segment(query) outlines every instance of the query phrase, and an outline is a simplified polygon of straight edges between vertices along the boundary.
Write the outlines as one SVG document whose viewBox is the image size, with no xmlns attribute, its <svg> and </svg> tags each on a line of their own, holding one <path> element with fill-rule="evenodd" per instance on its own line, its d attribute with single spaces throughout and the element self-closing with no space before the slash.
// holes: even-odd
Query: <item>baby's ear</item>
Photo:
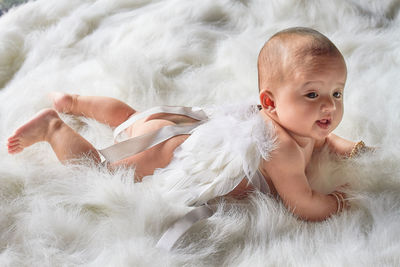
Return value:
<svg viewBox="0 0 400 267">
<path fill-rule="evenodd" d="M 265 89 L 261 91 L 259 97 L 260 95 L 260 102 L 263 108 L 268 109 L 275 108 L 275 104 L 273 100 L 274 99 L 273 95 L 269 90 Z"/>
</svg>

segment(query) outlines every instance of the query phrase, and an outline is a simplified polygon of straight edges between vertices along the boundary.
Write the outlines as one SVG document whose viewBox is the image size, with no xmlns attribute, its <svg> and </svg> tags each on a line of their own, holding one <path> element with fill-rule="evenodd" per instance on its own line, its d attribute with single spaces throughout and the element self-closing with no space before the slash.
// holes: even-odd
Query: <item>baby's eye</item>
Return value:
<svg viewBox="0 0 400 267">
<path fill-rule="evenodd" d="M 336 98 L 341 98 L 342 97 L 342 93 L 340 92 L 334 92 L 333 96 Z"/>
<path fill-rule="evenodd" d="M 314 92 L 311 92 L 306 95 L 307 97 L 312 99 L 318 97 L 318 94 Z"/>
</svg>

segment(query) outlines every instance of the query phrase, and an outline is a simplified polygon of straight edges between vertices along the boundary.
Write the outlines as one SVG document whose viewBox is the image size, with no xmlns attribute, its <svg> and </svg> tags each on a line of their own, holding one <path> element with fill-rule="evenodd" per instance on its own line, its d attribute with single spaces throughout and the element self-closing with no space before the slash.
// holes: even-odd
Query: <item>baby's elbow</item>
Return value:
<svg viewBox="0 0 400 267">
<path fill-rule="evenodd" d="M 302 209 L 298 207 L 295 207 L 291 209 L 290 210 L 290 206 L 289 209 L 294 216 L 298 219 L 309 222 L 320 222 L 326 220 L 330 215 L 329 213 L 328 215 L 326 214 L 316 213 L 306 209 Z"/>
<path fill-rule="evenodd" d="M 329 209 L 326 209 L 315 197 L 313 192 L 309 193 L 311 194 L 306 194 L 296 201 L 288 201 L 284 202 L 285 205 L 290 212 L 297 218 L 305 221 L 314 222 L 318 222 L 323 221 L 330 217 L 332 214 Z"/>
</svg>

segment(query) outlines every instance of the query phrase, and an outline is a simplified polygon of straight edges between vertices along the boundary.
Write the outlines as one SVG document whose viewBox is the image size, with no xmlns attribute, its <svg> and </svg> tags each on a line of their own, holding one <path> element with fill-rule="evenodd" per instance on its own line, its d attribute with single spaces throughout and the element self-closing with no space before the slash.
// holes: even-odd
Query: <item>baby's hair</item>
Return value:
<svg viewBox="0 0 400 267">
<path fill-rule="evenodd" d="M 342 55 L 336 46 L 324 35 L 317 31 L 310 28 L 300 27 L 293 27 L 275 33 L 264 45 L 259 54 L 257 66 L 258 68 L 258 82 L 260 91 L 266 88 L 268 83 L 283 83 L 292 70 L 300 64 L 304 62 L 305 57 L 309 56 L 313 59 L 321 56 L 328 57 L 340 57 L 344 60 Z M 299 38 L 306 38 L 307 42 L 302 42 L 301 45 L 298 45 Z M 309 64 L 313 64 L 312 60 L 310 61 Z"/>
</svg>

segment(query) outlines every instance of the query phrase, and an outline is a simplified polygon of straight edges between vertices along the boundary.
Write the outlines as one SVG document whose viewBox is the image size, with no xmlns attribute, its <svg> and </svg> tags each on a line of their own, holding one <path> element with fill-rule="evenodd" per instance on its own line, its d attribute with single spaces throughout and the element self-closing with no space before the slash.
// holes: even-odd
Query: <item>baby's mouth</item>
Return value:
<svg viewBox="0 0 400 267">
<path fill-rule="evenodd" d="M 322 120 L 318 120 L 316 121 L 317 125 L 321 128 L 326 129 L 330 126 L 331 122 L 331 119 L 320 119 Z"/>
</svg>

